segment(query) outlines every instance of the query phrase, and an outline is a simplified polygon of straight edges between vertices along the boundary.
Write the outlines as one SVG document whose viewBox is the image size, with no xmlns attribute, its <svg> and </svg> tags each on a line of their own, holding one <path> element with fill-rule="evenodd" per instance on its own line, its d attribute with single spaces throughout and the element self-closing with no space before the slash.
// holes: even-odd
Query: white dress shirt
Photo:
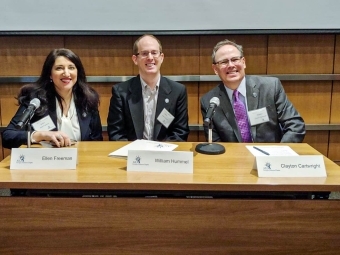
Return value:
<svg viewBox="0 0 340 255">
<path fill-rule="evenodd" d="M 58 100 L 56 98 L 56 102 L 57 120 L 58 130 L 59 130 L 67 134 L 71 140 L 80 141 L 81 139 L 81 135 L 79 122 L 75 105 L 74 101 L 72 96 L 69 109 L 66 117 L 61 110 Z"/>
<path fill-rule="evenodd" d="M 153 133 L 154 130 L 155 116 L 157 104 L 158 94 L 159 88 L 160 76 L 159 78 L 154 89 L 152 90 L 149 85 L 148 86 L 142 78 L 141 77 L 142 93 L 143 98 L 144 116 L 144 124 L 143 139 L 150 140 L 154 140 Z"/>
</svg>

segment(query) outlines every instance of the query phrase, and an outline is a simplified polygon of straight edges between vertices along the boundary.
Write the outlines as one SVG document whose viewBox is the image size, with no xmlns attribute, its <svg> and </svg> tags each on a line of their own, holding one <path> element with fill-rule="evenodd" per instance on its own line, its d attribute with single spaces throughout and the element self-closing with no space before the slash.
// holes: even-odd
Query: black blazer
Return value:
<svg viewBox="0 0 340 255">
<path fill-rule="evenodd" d="M 286 94 L 279 79 L 274 77 L 264 77 L 252 75 L 246 75 L 246 84 L 248 112 L 257 109 L 266 108 L 268 113 L 269 121 L 251 127 L 251 131 L 253 142 L 302 142 L 306 133 L 304 120 L 303 119 L 288 99 Z M 201 99 L 201 112 L 204 119 L 211 98 L 216 97 L 220 98 L 220 106 L 216 108 L 212 123 L 212 141 L 223 142 L 241 142 L 242 140 L 235 117 L 232 104 L 230 101 L 223 83 L 221 83 L 206 94 Z M 208 138 L 208 127 L 204 127 L 206 139 Z"/>
<path fill-rule="evenodd" d="M 81 137 L 82 141 L 103 141 L 102 132 L 102 127 L 99 112 L 98 110 L 94 112 L 83 113 L 81 109 L 76 108 L 80 127 Z M 3 147 L 8 148 L 15 148 L 19 147 L 24 144 L 27 144 L 27 132 L 23 130 L 17 130 L 16 125 L 27 106 L 21 105 L 16 113 L 2 134 L 2 143 Z M 42 116 L 34 115 L 31 121 L 33 123 L 46 116 L 49 114 L 56 127 L 56 128 L 50 131 L 57 131 L 57 124 L 56 105 L 55 100 L 51 100 L 48 105 L 48 111 Z M 34 131 L 33 126 L 31 131 Z"/>
<path fill-rule="evenodd" d="M 138 139 L 143 139 L 144 121 L 144 116 L 142 91 L 142 87 L 139 75 L 125 82 L 117 84 L 112 87 L 112 94 L 107 121 L 108 125 L 107 130 L 110 141 L 127 140 L 132 141 Z M 187 95 L 186 89 L 184 85 L 161 76 L 159 88 L 154 126 L 154 140 L 161 141 L 186 141 L 189 133 L 188 120 Z M 167 129 L 156 119 L 164 108 L 175 117 Z"/>
</svg>

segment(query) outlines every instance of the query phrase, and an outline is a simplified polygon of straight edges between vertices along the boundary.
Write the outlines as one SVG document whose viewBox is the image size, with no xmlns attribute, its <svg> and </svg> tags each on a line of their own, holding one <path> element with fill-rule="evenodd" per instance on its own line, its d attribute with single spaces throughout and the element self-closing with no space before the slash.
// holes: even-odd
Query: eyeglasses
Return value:
<svg viewBox="0 0 340 255">
<path fill-rule="evenodd" d="M 240 56 L 238 57 L 234 57 L 230 59 L 225 59 L 214 63 L 214 64 L 219 66 L 220 67 L 225 67 L 229 65 L 230 65 L 230 63 L 234 64 L 235 65 L 240 63 L 242 58 L 244 57 Z"/>
<path fill-rule="evenodd" d="M 161 52 L 159 51 L 153 50 L 155 51 L 142 51 L 135 54 L 137 57 L 138 55 L 142 58 L 147 58 L 151 53 L 152 57 L 157 58 L 160 56 Z"/>
</svg>

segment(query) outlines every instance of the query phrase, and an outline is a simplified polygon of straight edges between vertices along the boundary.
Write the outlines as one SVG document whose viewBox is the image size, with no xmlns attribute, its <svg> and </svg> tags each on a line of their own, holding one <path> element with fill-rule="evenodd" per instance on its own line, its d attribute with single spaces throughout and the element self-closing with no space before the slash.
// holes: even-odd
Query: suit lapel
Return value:
<svg viewBox="0 0 340 255">
<path fill-rule="evenodd" d="M 138 74 L 138 76 L 134 78 L 134 79 L 130 85 L 129 90 L 131 94 L 132 95 L 128 98 L 128 102 L 132 119 L 137 139 L 143 139 L 144 121 L 143 102 L 142 89 L 140 80 L 140 76 Z"/>
<path fill-rule="evenodd" d="M 162 76 L 160 80 L 159 89 L 155 117 L 154 131 L 153 135 L 153 139 L 156 140 L 163 125 L 157 120 L 157 118 L 160 114 L 164 108 L 170 112 L 170 105 L 175 102 L 172 102 L 172 98 L 170 97 L 171 89 L 171 88 L 167 81 Z"/>
<path fill-rule="evenodd" d="M 259 91 L 258 86 L 251 78 L 251 76 L 246 76 L 246 85 L 247 97 L 247 101 L 248 111 L 251 111 L 257 109 L 258 105 L 259 97 Z M 254 143 L 256 140 L 256 126 L 251 126 L 251 130 L 253 141 Z"/>
<path fill-rule="evenodd" d="M 53 131 L 57 131 L 58 129 L 57 121 L 56 106 L 56 98 L 51 98 L 53 99 L 49 99 L 48 113 L 53 122 L 55 126 L 55 130 L 54 128 Z"/>
<path fill-rule="evenodd" d="M 77 108 L 77 114 L 80 128 L 81 136 L 81 140 L 87 140 L 88 138 L 89 132 L 89 128 L 91 119 L 91 115 L 90 114 L 81 112 L 81 110 Z"/>
<path fill-rule="evenodd" d="M 238 127 L 235 116 L 232 104 L 228 96 L 225 88 L 223 83 L 222 83 L 219 85 L 220 89 L 220 101 L 223 102 L 228 102 L 225 104 L 220 104 L 223 112 L 227 119 L 230 125 L 234 131 L 235 135 L 239 141 L 242 141 L 242 138 L 240 133 Z"/>
</svg>

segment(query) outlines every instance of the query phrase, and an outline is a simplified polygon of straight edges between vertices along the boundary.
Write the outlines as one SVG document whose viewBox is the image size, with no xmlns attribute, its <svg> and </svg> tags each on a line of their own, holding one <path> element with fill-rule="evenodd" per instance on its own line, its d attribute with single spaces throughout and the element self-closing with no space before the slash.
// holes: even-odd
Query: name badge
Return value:
<svg viewBox="0 0 340 255">
<path fill-rule="evenodd" d="M 11 152 L 10 170 L 23 169 L 76 169 L 77 159 L 77 148 L 12 148 Z"/>
<path fill-rule="evenodd" d="M 181 151 L 156 151 L 134 150 L 129 150 L 128 153 L 127 171 L 135 171 L 156 172 L 179 173 L 193 173 L 193 152 Z"/>
<path fill-rule="evenodd" d="M 157 118 L 158 121 L 167 128 L 168 128 L 171 123 L 174 119 L 174 116 L 168 111 L 164 108 L 160 114 Z"/>
<path fill-rule="evenodd" d="M 269 120 L 269 119 L 266 107 L 263 107 L 263 108 L 255 110 L 249 111 L 248 113 L 249 119 L 251 126 L 253 126 L 266 122 L 270 121 Z"/>
<path fill-rule="evenodd" d="M 323 155 L 304 155 L 302 156 L 256 156 L 256 162 L 258 174 L 258 177 L 326 177 L 327 175 L 324 163 Z"/>
<path fill-rule="evenodd" d="M 34 129 L 34 130 L 39 131 L 49 131 L 55 129 L 56 127 L 50 116 L 49 115 L 31 124 Z"/>
</svg>

